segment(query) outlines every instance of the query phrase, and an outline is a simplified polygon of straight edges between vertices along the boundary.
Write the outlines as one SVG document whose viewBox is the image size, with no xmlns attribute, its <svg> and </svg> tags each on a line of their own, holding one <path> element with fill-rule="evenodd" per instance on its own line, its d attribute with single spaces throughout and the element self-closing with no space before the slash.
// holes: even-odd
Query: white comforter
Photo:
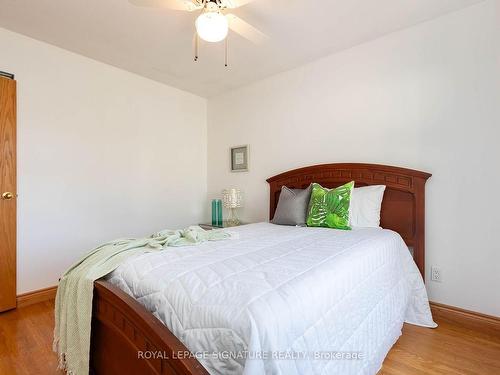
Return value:
<svg viewBox="0 0 500 375">
<path fill-rule="evenodd" d="M 344 231 L 330 229 L 289 227 L 263 223 L 232 228 L 239 238 L 191 247 L 175 248 L 139 256 L 126 262 L 110 275 L 109 280 L 134 297 L 166 325 L 199 359 L 211 374 L 284 374 L 376 374 L 388 351 L 400 335 L 403 322 L 435 328 L 422 279 L 401 237 L 394 232 L 375 228 Z"/>
</svg>

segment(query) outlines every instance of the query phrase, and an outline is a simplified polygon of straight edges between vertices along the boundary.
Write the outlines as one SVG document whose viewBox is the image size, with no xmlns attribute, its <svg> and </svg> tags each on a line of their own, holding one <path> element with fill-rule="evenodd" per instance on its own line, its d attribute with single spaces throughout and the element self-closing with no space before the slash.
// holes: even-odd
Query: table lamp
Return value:
<svg viewBox="0 0 500 375">
<path fill-rule="evenodd" d="M 227 224 L 230 226 L 235 226 L 240 224 L 237 214 L 236 209 L 243 206 L 243 201 L 242 192 L 238 189 L 233 188 L 229 189 L 222 190 L 222 196 L 223 206 L 229 210 L 229 216 L 228 214 Z"/>
</svg>

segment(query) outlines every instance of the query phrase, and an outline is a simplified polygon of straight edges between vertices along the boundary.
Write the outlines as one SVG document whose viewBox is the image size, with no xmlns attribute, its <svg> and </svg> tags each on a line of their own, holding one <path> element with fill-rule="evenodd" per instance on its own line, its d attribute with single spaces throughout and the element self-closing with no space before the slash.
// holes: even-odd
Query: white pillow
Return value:
<svg viewBox="0 0 500 375">
<path fill-rule="evenodd" d="M 383 197 L 386 186 L 384 185 L 374 185 L 358 188 L 354 188 L 351 194 L 349 212 L 350 227 L 380 227 L 380 214 Z"/>
</svg>

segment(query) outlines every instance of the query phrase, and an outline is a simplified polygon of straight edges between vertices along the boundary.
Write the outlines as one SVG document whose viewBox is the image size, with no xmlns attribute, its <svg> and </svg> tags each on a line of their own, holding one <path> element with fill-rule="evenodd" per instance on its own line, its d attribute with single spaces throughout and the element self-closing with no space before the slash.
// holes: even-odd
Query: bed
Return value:
<svg viewBox="0 0 500 375">
<path fill-rule="evenodd" d="M 326 187 L 335 187 L 352 180 L 359 186 L 382 184 L 387 185 L 381 212 L 381 226 L 387 229 L 370 228 L 351 231 L 341 231 L 322 228 L 300 228 L 261 223 L 234 228 L 235 239 L 140 256 L 124 263 L 107 278 L 95 282 L 90 361 L 91 372 L 97 374 L 147 373 L 154 374 L 375 374 L 388 351 L 400 335 L 403 322 L 434 327 L 422 278 L 424 274 L 425 183 L 430 174 L 407 169 L 369 164 L 327 164 L 297 169 L 270 178 L 270 217 L 274 215 L 282 185 L 300 189 L 315 181 Z"/>
</svg>

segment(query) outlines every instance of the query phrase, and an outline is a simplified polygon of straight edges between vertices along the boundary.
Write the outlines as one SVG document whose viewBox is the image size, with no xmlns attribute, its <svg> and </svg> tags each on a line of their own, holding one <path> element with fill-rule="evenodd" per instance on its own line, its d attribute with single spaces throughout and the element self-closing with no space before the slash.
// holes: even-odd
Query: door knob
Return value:
<svg viewBox="0 0 500 375">
<path fill-rule="evenodd" d="M 14 194 L 10 192 L 4 192 L 2 195 L 2 199 L 7 200 L 9 200 L 13 198 L 14 196 Z"/>
</svg>

